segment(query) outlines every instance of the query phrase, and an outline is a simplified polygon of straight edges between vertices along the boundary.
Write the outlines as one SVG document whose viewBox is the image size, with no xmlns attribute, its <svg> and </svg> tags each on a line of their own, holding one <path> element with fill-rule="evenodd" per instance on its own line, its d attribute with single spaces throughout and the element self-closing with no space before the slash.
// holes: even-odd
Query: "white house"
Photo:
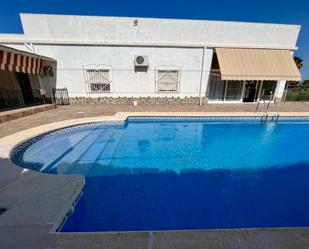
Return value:
<svg viewBox="0 0 309 249">
<path fill-rule="evenodd" d="M 50 57 L 57 61 L 57 68 L 54 68 L 58 88 L 67 87 L 71 97 L 168 97 L 191 98 L 203 102 L 254 102 L 261 98 L 268 97 L 273 94 L 279 99 L 281 98 L 287 81 L 300 81 L 300 74 L 293 60 L 293 52 L 297 49 L 296 44 L 300 26 L 291 25 L 235 22 L 143 18 L 107 17 L 33 14 L 21 14 L 21 18 L 24 34 L 0 34 L 0 44 Z"/>
</svg>

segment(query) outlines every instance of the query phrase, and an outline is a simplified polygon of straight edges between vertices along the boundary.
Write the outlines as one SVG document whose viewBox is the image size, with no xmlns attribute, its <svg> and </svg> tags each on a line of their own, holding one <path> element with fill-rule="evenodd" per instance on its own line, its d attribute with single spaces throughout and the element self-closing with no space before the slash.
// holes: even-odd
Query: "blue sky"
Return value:
<svg viewBox="0 0 309 249">
<path fill-rule="evenodd" d="M 210 1 L 202 0 L 180 0 L 176 1 L 160 0 L 150 1 L 152 0 L 87 0 L 1 0 L 0 5 L 0 33 L 23 33 L 19 17 L 19 13 L 39 13 L 62 14 L 89 15 L 124 16 L 150 17 L 169 18 L 199 19 L 214 20 L 239 21 L 260 22 L 268 22 L 288 24 L 299 24 L 302 26 L 298 42 L 299 49 L 296 54 L 302 57 L 305 65 L 302 71 L 303 79 L 309 79 L 309 0 L 267 0 L 214 0 Z"/>
</svg>

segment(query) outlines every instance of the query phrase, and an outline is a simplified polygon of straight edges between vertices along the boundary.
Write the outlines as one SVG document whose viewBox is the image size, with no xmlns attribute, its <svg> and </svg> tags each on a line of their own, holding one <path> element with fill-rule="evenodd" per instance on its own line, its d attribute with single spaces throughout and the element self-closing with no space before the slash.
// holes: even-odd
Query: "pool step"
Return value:
<svg viewBox="0 0 309 249">
<path fill-rule="evenodd" d="M 98 137 L 94 142 L 74 163 L 74 167 L 71 166 L 67 172 L 65 173 L 69 173 L 72 174 L 76 172 L 76 173 L 81 174 L 85 176 L 89 176 L 92 171 L 96 168 L 102 166 L 95 162 L 95 159 L 100 156 L 100 155 L 105 149 L 108 145 L 112 139 L 115 132 L 114 130 L 106 130 L 103 136 Z"/>
<path fill-rule="evenodd" d="M 76 173 L 81 169 L 79 161 L 83 156 L 83 155 L 87 154 L 94 144 L 99 143 L 103 140 L 107 140 L 105 138 L 110 136 L 111 131 L 106 129 L 94 129 L 87 137 L 83 139 L 82 143 L 80 143 L 73 147 L 73 149 L 63 157 L 62 156 L 61 161 L 53 165 L 53 168 L 57 167 L 58 174 L 59 173 L 69 173 L 71 174 Z"/>
<path fill-rule="evenodd" d="M 74 158 L 75 160 L 69 163 L 65 172 L 67 174 L 72 174 L 76 173 L 81 174 L 85 176 L 87 176 L 89 171 L 94 167 L 96 167 L 96 164 L 94 162 L 101 152 L 107 145 L 113 136 L 115 130 L 111 129 L 107 129 L 99 135 L 83 152 L 84 153 L 80 153 Z"/>
<path fill-rule="evenodd" d="M 113 137 L 104 149 L 104 151 L 103 149 L 98 157 L 97 156 L 96 163 L 97 163 L 101 165 L 108 166 L 110 165 L 112 161 L 116 151 L 118 147 L 123 135 L 124 135 L 124 129 L 119 129 L 114 133 Z"/>
<path fill-rule="evenodd" d="M 116 172 L 120 173 L 124 173 L 124 172 L 119 172 L 124 170 L 122 169 L 116 169 L 111 167 L 111 163 L 116 152 L 120 142 L 124 134 L 125 130 L 123 129 L 117 129 L 107 144 L 101 151 L 97 157 L 96 161 L 90 165 L 88 172 L 84 172 L 84 175 L 88 177 L 102 175 L 106 175 L 115 174 Z M 126 171 L 128 171 L 127 168 Z"/>
<path fill-rule="evenodd" d="M 96 160 L 94 159 L 97 158 L 107 145 L 111 139 L 114 133 L 114 131 L 110 130 L 106 130 L 106 131 L 103 136 L 98 137 L 98 139 L 89 147 L 85 153 L 80 156 L 77 161 L 75 162 L 79 164 L 88 163 L 92 163 Z"/>
<path fill-rule="evenodd" d="M 96 171 L 95 168 L 104 165 L 108 165 L 111 163 L 113 156 L 124 133 L 124 129 L 109 129 L 97 127 L 92 130 L 86 133 L 80 138 L 76 139 L 72 141 L 68 141 L 68 146 L 59 149 L 59 152 L 55 153 L 55 156 L 47 162 L 44 165 L 41 170 L 45 172 L 51 172 L 65 174 L 72 174 L 76 173 L 84 175 L 88 175 L 88 171 L 92 170 Z"/>
<path fill-rule="evenodd" d="M 50 155 L 52 154 L 54 156 L 50 156 L 49 157 L 47 161 L 46 159 L 40 170 L 42 172 L 50 172 L 54 166 L 58 164 L 58 162 L 71 152 L 74 148 L 76 146 L 86 139 L 91 133 L 93 131 L 88 131 L 81 137 L 72 139 L 60 140 L 59 141 L 59 146 L 56 146 L 57 150 L 49 151 Z M 48 146 L 46 149 L 49 150 Z M 53 146 L 50 147 L 53 148 Z"/>
</svg>

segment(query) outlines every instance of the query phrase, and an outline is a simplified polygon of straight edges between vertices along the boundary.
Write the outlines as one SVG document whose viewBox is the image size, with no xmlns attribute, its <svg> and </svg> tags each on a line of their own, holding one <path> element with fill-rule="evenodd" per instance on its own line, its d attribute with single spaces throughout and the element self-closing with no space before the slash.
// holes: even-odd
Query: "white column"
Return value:
<svg viewBox="0 0 309 249">
<path fill-rule="evenodd" d="M 202 103 L 201 101 L 204 96 L 206 96 L 210 74 L 211 65 L 212 61 L 213 54 L 213 50 L 206 47 L 203 50 L 203 56 L 201 68 L 200 85 L 199 94 L 200 102 L 200 106 Z"/>
<path fill-rule="evenodd" d="M 275 91 L 275 95 L 274 96 L 280 101 L 283 95 L 285 89 L 286 81 L 284 80 L 279 80 L 277 83 Z"/>
<path fill-rule="evenodd" d="M 257 101 L 259 101 L 261 97 L 263 87 L 264 81 L 260 81 L 259 91 Z"/>
</svg>

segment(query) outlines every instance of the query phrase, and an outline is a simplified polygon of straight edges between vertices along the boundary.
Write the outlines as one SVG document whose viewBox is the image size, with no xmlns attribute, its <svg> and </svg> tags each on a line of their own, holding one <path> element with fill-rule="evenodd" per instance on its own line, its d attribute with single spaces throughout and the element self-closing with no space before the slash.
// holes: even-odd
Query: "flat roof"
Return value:
<svg viewBox="0 0 309 249">
<path fill-rule="evenodd" d="M 245 22 L 180 19 L 133 17 L 97 16 L 75 15 L 41 14 L 34 14 L 20 13 L 24 34 L 0 34 L 0 43 L 5 44 L 15 44 L 30 43 L 42 45 L 67 45 L 124 46 L 151 46 L 174 47 L 218 47 L 265 48 L 297 50 L 296 44 L 301 25 Z"/>
<path fill-rule="evenodd" d="M 220 23 L 241 24 L 257 24 L 270 25 L 291 26 L 296 26 L 301 27 L 301 25 L 297 24 L 276 23 L 264 22 L 257 22 L 235 21 L 227 21 L 217 20 L 201 19 L 179 18 L 169 18 L 149 17 L 127 16 L 108 16 L 90 15 L 86 15 L 78 14 L 80 15 L 68 14 L 52 14 L 36 13 L 32 13 L 22 12 L 21 11 L 20 16 L 27 15 L 40 16 L 63 17 L 83 17 L 94 18 L 115 19 L 132 20 L 136 19 L 140 20 L 157 21 L 169 21 L 190 22 L 209 22 Z"/>
</svg>

